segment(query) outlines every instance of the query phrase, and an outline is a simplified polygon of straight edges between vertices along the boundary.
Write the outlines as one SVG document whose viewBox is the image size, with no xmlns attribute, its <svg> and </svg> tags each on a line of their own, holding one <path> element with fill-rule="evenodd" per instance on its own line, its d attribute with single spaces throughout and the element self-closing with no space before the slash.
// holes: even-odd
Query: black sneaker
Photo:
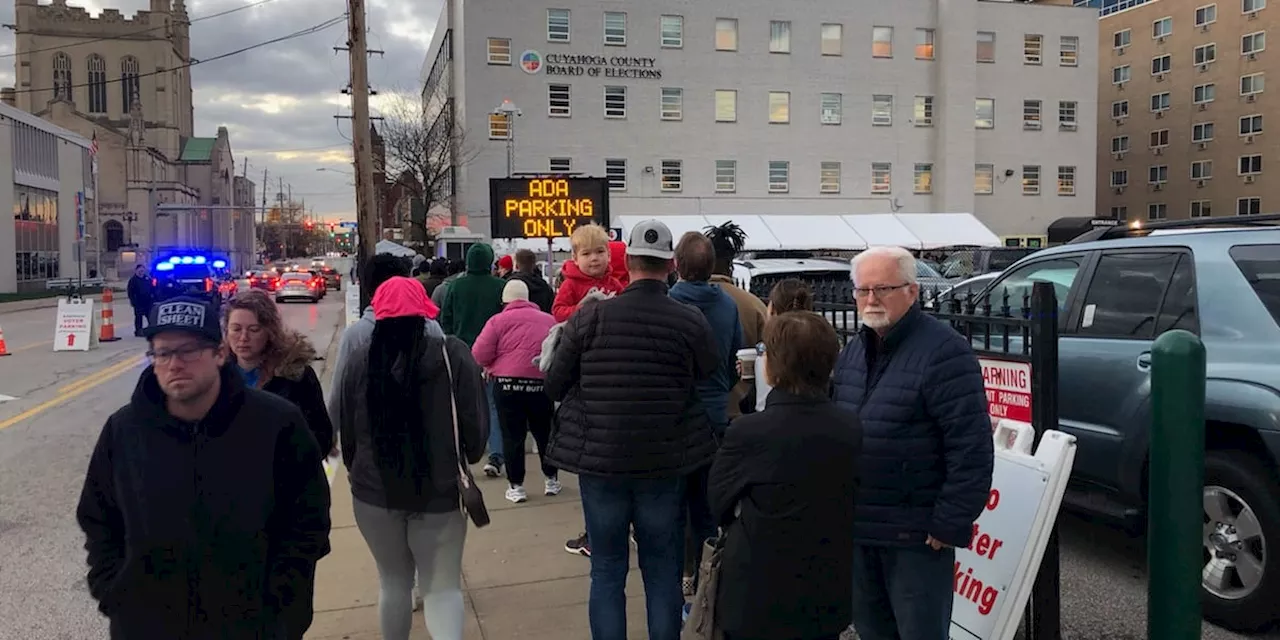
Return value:
<svg viewBox="0 0 1280 640">
<path fill-rule="evenodd" d="M 502 476 L 502 462 L 496 458 L 491 457 L 483 468 L 483 472 L 487 477 L 496 478 Z"/>
<path fill-rule="evenodd" d="M 565 544 L 564 548 L 566 552 L 579 555 L 586 557 L 591 557 L 591 552 L 587 534 L 585 532 L 575 539 L 568 540 Z"/>
</svg>

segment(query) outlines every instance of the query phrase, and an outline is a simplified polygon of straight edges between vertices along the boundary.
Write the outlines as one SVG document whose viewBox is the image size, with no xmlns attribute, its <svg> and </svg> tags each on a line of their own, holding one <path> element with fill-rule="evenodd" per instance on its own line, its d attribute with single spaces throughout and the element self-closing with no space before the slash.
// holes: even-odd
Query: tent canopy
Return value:
<svg viewBox="0 0 1280 640">
<path fill-rule="evenodd" d="M 686 231 L 698 231 L 731 220 L 748 233 L 745 251 L 786 250 L 860 250 L 872 246 L 898 246 L 910 249 L 927 249 L 950 246 L 1002 246 L 1000 239 L 970 213 L 932 213 L 902 214 L 882 213 L 877 214 L 825 215 L 692 215 L 646 216 L 626 215 L 617 217 L 613 223 L 622 228 L 624 238 L 628 237 L 633 226 L 642 220 L 657 219 L 670 228 L 676 241 Z"/>
<path fill-rule="evenodd" d="M 411 257 L 417 255 L 417 252 L 404 246 L 389 240 L 381 240 L 375 244 L 375 254 L 389 254 L 400 257 Z"/>
</svg>

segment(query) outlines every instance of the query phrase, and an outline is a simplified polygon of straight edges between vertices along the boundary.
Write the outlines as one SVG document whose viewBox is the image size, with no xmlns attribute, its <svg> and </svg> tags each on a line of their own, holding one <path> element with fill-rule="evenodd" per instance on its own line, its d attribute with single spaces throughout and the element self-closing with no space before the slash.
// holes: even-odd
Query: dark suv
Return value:
<svg viewBox="0 0 1280 640">
<path fill-rule="evenodd" d="M 983 293 L 992 300 L 1020 300 L 1036 281 L 1053 282 L 1059 304 L 1059 428 L 1076 436 L 1079 448 L 1067 501 L 1075 506 L 1141 523 L 1148 493 L 1147 470 L 1149 444 L 1151 347 L 1156 336 L 1175 328 L 1197 333 L 1208 349 L 1202 588 L 1205 618 L 1238 631 L 1263 627 L 1280 616 L 1280 428 L 1280 227 L 1280 216 L 1170 224 L 1161 229 L 1115 229 L 1090 232 L 1074 243 L 1041 250 L 1011 265 Z"/>
<path fill-rule="evenodd" d="M 217 306 L 221 301 L 222 295 L 219 290 L 217 273 L 214 268 L 207 264 L 187 264 L 162 262 L 155 265 L 152 270 L 155 302 L 160 302 L 173 297 L 182 296 L 192 296 L 210 299 Z"/>
</svg>

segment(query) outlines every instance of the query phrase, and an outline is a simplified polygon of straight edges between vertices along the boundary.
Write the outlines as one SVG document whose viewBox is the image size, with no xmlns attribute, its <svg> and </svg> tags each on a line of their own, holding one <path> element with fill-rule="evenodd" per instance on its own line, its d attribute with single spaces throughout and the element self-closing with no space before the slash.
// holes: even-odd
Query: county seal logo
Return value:
<svg viewBox="0 0 1280 640">
<path fill-rule="evenodd" d="M 532 75 L 537 73 L 543 68 L 543 60 L 541 55 L 535 50 L 527 50 L 521 54 L 520 61 L 521 68 L 527 73 Z"/>
</svg>

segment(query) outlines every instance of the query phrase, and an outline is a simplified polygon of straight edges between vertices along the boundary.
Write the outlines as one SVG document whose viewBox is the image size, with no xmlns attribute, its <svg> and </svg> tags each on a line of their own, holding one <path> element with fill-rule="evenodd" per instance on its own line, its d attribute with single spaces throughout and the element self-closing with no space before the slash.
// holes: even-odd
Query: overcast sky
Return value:
<svg viewBox="0 0 1280 640">
<path fill-rule="evenodd" d="M 274 198 L 281 177 L 292 189 L 295 200 L 303 199 L 319 218 L 353 220 L 354 200 L 351 173 L 351 120 L 336 120 L 333 115 L 350 115 L 349 98 L 339 93 L 349 80 L 346 52 L 334 52 L 332 47 L 345 45 L 347 25 L 343 22 L 321 32 L 281 42 L 224 59 L 197 65 L 192 69 L 196 136 L 214 136 L 218 126 L 227 126 L 239 172 L 247 156 L 249 175 L 261 193 L 263 169 L 269 171 L 268 199 Z M 188 0 L 193 58 L 204 59 L 302 30 L 345 13 L 346 0 L 271 0 L 262 5 L 209 20 L 199 18 L 249 4 L 254 0 Z M 367 0 L 369 48 L 385 50 L 385 55 L 370 57 L 370 81 L 376 91 L 420 90 L 419 77 L 442 0 Z M 69 5 L 81 5 L 95 15 L 104 7 L 116 8 L 127 15 L 150 6 L 150 0 L 68 0 Z M 0 58 L 0 86 L 14 86 L 14 57 Z M 10 25 L 14 21 L 12 0 L 0 1 L 0 22 Z M 12 31 L 3 30 L 0 53 L 13 53 Z"/>
</svg>

